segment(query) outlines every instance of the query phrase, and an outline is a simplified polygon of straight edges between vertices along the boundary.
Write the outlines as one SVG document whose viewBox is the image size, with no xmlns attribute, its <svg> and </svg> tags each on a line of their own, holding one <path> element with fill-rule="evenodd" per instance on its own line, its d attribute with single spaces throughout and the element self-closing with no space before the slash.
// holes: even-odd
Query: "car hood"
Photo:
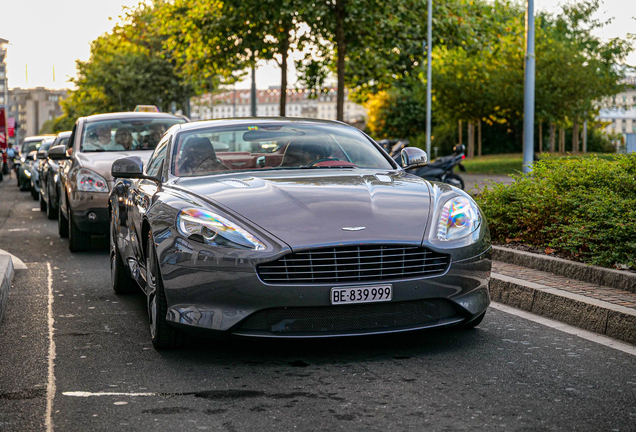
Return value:
<svg viewBox="0 0 636 432">
<path fill-rule="evenodd" d="M 353 170 L 292 170 L 212 176 L 178 179 L 174 185 L 205 200 L 219 204 L 228 211 L 236 213 L 283 241 L 292 248 L 314 247 L 324 245 L 378 242 L 420 244 L 426 229 L 430 204 L 430 185 L 426 180 L 397 171 Z"/>
<path fill-rule="evenodd" d="M 130 156 L 137 156 L 141 157 L 145 164 L 149 159 L 153 152 L 153 150 L 137 150 L 133 151 L 120 151 L 98 152 L 80 152 L 76 154 L 76 158 L 81 167 L 90 169 L 105 178 L 111 184 L 113 179 L 111 172 L 112 163 L 117 159 Z"/>
</svg>

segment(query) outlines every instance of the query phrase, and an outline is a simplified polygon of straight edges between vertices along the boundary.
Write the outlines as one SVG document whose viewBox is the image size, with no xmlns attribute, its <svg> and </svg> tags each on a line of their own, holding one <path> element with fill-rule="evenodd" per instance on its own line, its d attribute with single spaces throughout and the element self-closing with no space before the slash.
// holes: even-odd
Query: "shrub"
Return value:
<svg viewBox="0 0 636 432">
<path fill-rule="evenodd" d="M 516 182 L 510 185 L 493 184 L 491 189 L 485 190 L 477 199 L 488 220 L 493 239 L 502 242 L 513 239 L 536 247 L 549 247 L 587 263 L 609 267 L 636 268 L 636 155 L 618 155 L 610 160 L 600 159 L 596 157 L 548 159 L 539 161 L 534 165 L 532 173 L 515 175 Z"/>
</svg>

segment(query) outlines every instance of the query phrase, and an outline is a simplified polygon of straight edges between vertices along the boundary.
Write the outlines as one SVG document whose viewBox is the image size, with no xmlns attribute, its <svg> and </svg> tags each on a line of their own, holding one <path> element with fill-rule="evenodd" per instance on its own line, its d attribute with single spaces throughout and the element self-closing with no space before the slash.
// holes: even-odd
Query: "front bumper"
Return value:
<svg viewBox="0 0 636 432">
<path fill-rule="evenodd" d="M 330 299 L 331 285 L 273 285 L 263 283 L 253 269 L 241 271 L 241 263 L 237 262 L 233 270 L 220 266 L 214 271 L 204 266 L 191 266 L 198 260 L 216 259 L 201 254 L 182 246 L 174 249 L 169 248 L 159 255 L 168 306 L 167 322 L 186 330 L 215 337 L 243 336 L 280 338 L 345 336 L 399 332 L 467 323 L 484 313 L 490 302 L 489 285 L 491 266 L 491 249 L 475 257 L 451 263 L 445 274 L 435 277 L 383 282 L 393 285 L 393 298 L 391 302 L 353 305 L 332 305 Z M 379 285 L 377 283 L 345 285 Z M 225 255 L 220 261 L 230 261 Z"/>
</svg>

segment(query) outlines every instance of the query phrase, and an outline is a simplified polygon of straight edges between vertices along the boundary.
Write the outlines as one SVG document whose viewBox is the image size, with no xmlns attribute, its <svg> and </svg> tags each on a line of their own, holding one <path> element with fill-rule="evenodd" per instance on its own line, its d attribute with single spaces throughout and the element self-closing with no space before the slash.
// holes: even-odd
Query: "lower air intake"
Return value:
<svg viewBox="0 0 636 432">
<path fill-rule="evenodd" d="M 403 302 L 394 302 L 359 305 L 344 305 L 317 307 L 277 308 L 260 311 L 250 316 L 241 326 L 240 330 L 263 331 L 283 334 L 300 333 L 324 333 L 374 330 L 431 325 L 440 320 L 459 316 L 455 310 L 448 301 L 435 299 Z"/>
</svg>

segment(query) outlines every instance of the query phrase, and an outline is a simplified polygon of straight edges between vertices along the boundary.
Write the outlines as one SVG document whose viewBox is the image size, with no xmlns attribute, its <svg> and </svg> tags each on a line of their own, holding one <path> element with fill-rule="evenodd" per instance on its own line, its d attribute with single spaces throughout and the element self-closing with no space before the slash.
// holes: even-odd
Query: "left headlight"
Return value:
<svg viewBox="0 0 636 432">
<path fill-rule="evenodd" d="M 263 250 L 267 247 L 262 242 L 245 230 L 234 223 L 223 217 L 208 211 L 199 209 L 182 209 L 177 218 L 177 226 L 180 233 L 184 236 L 210 245 L 224 247 L 257 250 Z"/>
<path fill-rule="evenodd" d="M 445 241 L 458 239 L 466 236 L 474 232 L 481 224 L 481 216 L 476 204 L 471 200 L 465 197 L 459 196 L 447 201 L 442 209 L 438 223 L 437 236 L 439 240 Z"/>
<path fill-rule="evenodd" d="M 95 192 L 108 192 L 108 186 L 106 181 L 103 177 L 96 173 L 86 168 L 81 168 L 77 173 L 76 178 L 78 191 Z"/>
</svg>

